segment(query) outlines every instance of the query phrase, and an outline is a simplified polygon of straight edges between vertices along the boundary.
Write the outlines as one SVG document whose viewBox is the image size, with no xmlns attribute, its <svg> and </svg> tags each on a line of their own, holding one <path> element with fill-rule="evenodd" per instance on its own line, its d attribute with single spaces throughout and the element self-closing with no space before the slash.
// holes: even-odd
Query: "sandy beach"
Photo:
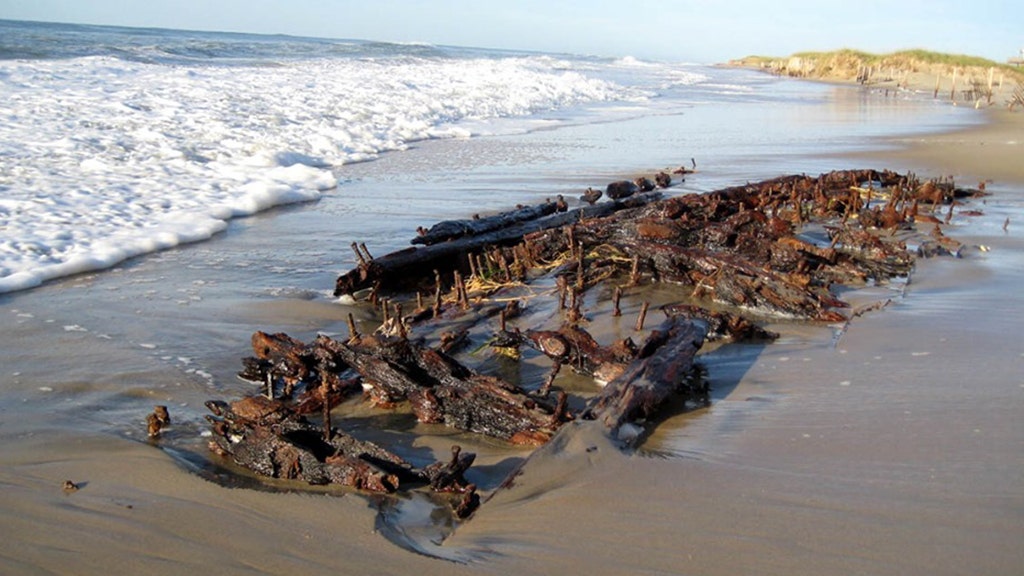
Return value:
<svg viewBox="0 0 1024 576">
<path fill-rule="evenodd" d="M 830 325 L 778 324 L 783 337 L 773 344 L 727 346 L 705 354 L 714 403 L 708 408 L 667 416 L 640 450 L 626 453 L 586 422 L 534 453 L 484 445 L 481 466 L 489 476 L 499 476 L 530 457 L 511 488 L 488 487 L 494 496 L 428 556 L 411 552 L 382 536 L 380 501 L 362 496 L 230 488 L 209 479 L 138 436 L 76 431 L 74 417 L 109 423 L 138 417 L 115 407 L 86 405 L 88 416 L 25 392 L 24 409 L 0 413 L 0 438 L 8 447 L 0 463 L 0 571 L 9 574 L 179 574 L 197 571 L 224 574 L 556 574 L 951 574 L 1015 575 L 1024 571 L 1024 419 L 1024 344 L 1014 336 L 1024 320 L 1024 163 L 1020 162 L 1024 113 L 991 109 L 977 126 L 935 135 L 888 138 L 874 150 L 815 158 L 814 165 L 887 168 L 985 183 L 991 195 L 974 216 L 957 216 L 944 232 L 972 247 L 962 257 L 922 260 L 908 285 L 869 288 L 849 295 L 857 303 L 892 300 L 884 309 L 853 320 L 845 331 Z M 278 305 L 239 296 L 230 312 L 246 320 L 221 339 L 224 372 L 237 368 L 237 352 L 255 323 L 303 335 L 343 330 L 344 317 L 334 305 L 309 299 Z M 149 340 L 124 328 L 137 347 L 116 357 L 96 343 L 103 362 L 119 366 L 108 385 L 125 387 L 118 395 L 161 402 L 175 394 L 192 398 L 205 392 L 201 373 L 191 382 L 168 377 L 161 387 L 133 388 L 134 376 L 152 378 L 177 358 L 155 360 L 145 353 Z M 55 375 L 69 366 L 41 367 L 30 389 L 76 385 Z M 81 306 L 84 298 L 52 291 L 54 309 Z M 196 331 L 206 330 L 200 299 L 185 313 Z M 206 425 L 197 417 L 177 424 L 183 436 Z M 412 451 L 442 450 L 449 438 L 409 447 Z M 238 383 L 216 385 L 226 397 L 248 389 Z M 40 328 L 26 321 L 14 336 L 32 337 Z M 45 312 L 6 307 L 11 315 L 42 316 Z M 82 336 L 67 326 L 55 345 Z M 319 284 L 333 281 L 329 270 L 310 273 Z M 52 420 L 43 430 L 25 423 L 42 417 Z M 67 478 L 78 483 L 78 491 L 61 490 Z M 70 282 L 89 291 L 89 278 Z M 194 413 L 194 405 L 172 407 Z M 250 227 L 270 226 L 256 218 Z"/>
<path fill-rule="evenodd" d="M 884 155 L 885 160 L 898 162 L 909 169 L 922 172 L 953 175 L 959 181 L 973 184 L 975 180 L 1007 184 L 1018 184 L 1024 181 L 1024 165 L 1021 161 L 1022 139 L 1024 135 L 1024 110 L 1010 111 L 1000 107 L 993 107 L 978 111 L 987 118 L 987 122 L 981 126 L 964 130 L 918 138 L 901 138 L 889 140 L 898 148 Z M 878 157 L 865 154 L 865 160 Z"/>
</svg>

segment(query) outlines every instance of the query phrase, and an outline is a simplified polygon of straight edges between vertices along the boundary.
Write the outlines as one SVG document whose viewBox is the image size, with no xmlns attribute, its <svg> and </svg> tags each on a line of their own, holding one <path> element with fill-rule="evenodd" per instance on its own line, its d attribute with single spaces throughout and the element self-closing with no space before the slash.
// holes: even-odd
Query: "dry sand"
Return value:
<svg viewBox="0 0 1024 576">
<path fill-rule="evenodd" d="M 148 445 L 100 435 L 39 434 L 3 439 L 21 446 L 0 468 L 0 571 L 9 574 L 183 574 L 551 574 L 1024 574 L 1024 379 L 1024 346 L 1015 335 L 1024 323 L 1024 244 L 1023 183 L 1018 148 L 1021 115 L 992 115 L 989 124 L 956 133 L 898 142 L 908 150 L 868 155 L 879 166 L 995 181 L 983 216 L 957 219 L 947 233 L 991 251 L 970 250 L 962 260 L 940 259 L 923 263 L 903 296 L 884 287 L 855 297 L 868 301 L 893 298 L 886 310 L 855 320 L 844 334 L 831 327 L 787 327 L 784 339 L 769 346 L 723 348 L 707 358 L 717 402 L 710 408 L 667 418 L 640 453 L 624 453 L 586 424 L 573 426 L 529 461 L 511 489 L 501 491 L 443 545 L 444 550 L 467 565 L 429 558 L 396 547 L 375 532 L 376 512 L 364 498 L 263 492 L 225 488 L 188 473 Z M 5 414 L 0 435 L 19 430 L 17 414 Z M 85 481 L 76 493 L 61 490 L 63 479 Z"/>
</svg>

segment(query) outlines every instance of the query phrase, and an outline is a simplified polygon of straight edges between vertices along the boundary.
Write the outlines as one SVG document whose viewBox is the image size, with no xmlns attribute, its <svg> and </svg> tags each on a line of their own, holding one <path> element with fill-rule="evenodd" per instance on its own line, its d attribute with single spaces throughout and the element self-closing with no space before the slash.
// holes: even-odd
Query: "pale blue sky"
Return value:
<svg viewBox="0 0 1024 576">
<path fill-rule="evenodd" d="M 878 52 L 917 48 L 981 56 L 1002 61 L 1024 49 L 1024 0 L 979 0 L 733 0 L 725 2 L 706 0 L 619 0 L 613 1 L 517 0 L 0 0 L 0 18 L 116 25 L 281 34 L 565 52 L 712 63 L 752 54 L 786 55 L 799 50 L 827 50 L 846 47 Z"/>
</svg>

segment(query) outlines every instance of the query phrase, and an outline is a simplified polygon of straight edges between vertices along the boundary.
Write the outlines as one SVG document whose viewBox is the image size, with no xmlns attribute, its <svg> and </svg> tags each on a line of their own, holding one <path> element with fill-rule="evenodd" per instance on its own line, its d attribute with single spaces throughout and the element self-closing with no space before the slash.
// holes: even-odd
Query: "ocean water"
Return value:
<svg viewBox="0 0 1024 576">
<path fill-rule="evenodd" d="M 132 257 L 206 239 L 225 230 L 229 220 L 288 203 L 315 202 L 325 195 L 344 195 L 345 167 L 395 154 L 428 140 L 477 138 L 707 110 L 691 139 L 694 149 L 706 155 L 721 149 L 739 153 L 786 144 L 797 133 L 811 149 L 838 129 L 861 136 L 879 123 L 855 116 L 830 120 L 847 125 L 808 127 L 807 109 L 820 108 L 829 96 L 823 88 L 779 82 L 763 75 L 690 64 L 552 54 L 519 53 L 424 45 L 0 21 L 0 292 L 28 289 L 53 279 L 112 266 Z M 792 124 L 787 131 L 749 129 L 765 122 L 764 114 L 773 114 L 775 124 Z M 903 122 L 919 121 L 911 114 Z"/>
</svg>

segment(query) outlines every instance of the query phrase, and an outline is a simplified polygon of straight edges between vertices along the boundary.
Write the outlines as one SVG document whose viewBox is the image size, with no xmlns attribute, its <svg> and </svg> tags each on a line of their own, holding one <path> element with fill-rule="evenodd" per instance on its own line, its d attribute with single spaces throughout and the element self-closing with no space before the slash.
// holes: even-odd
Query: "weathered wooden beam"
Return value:
<svg viewBox="0 0 1024 576">
<path fill-rule="evenodd" d="M 464 237 L 420 248 L 411 247 L 372 260 L 338 277 L 334 292 L 335 296 L 350 294 L 377 285 L 384 289 L 415 286 L 433 278 L 433 271 L 438 270 L 444 273 L 456 269 L 469 269 L 467 258 L 469 254 L 491 246 L 507 246 L 519 243 L 525 235 L 542 230 L 560 227 L 578 222 L 582 219 L 602 217 L 622 209 L 639 206 L 660 198 L 661 193 L 653 192 L 636 196 L 624 202 L 607 202 L 517 223 L 479 235 Z"/>
<path fill-rule="evenodd" d="M 641 347 L 638 356 L 627 368 L 624 373 L 609 383 L 593 402 L 589 411 L 593 418 L 603 423 L 610 431 L 617 432 L 624 424 L 648 418 L 653 415 L 673 396 L 681 392 L 692 399 L 707 393 L 701 386 L 691 387 L 689 383 L 696 354 L 703 344 L 705 333 L 704 327 L 697 323 L 677 318 L 669 318 L 653 331 Z"/>
<path fill-rule="evenodd" d="M 414 244 L 431 245 L 467 236 L 477 236 L 555 213 L 558 208 L 558 203 L 548 201 L 542 204 L 531 206 L 525 206 L 486 217 L 478 218 L 442 221 L 425 230 L 421 228 L 419 236 L 410 241 Z"/>
</svg>

